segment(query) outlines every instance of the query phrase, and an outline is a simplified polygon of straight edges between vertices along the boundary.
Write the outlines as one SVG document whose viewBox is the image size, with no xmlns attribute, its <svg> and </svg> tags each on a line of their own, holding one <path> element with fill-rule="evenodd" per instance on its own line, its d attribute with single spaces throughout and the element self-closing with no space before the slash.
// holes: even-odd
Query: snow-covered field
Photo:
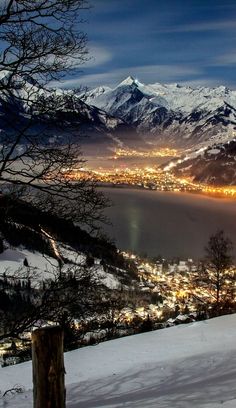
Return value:
<svg viewBox="0 0 236 408">
<path fill-rule="evenodd" d="M 154 408 L 236 408 L 236 314 L 206 321 L 183 325 L 157 331 L 119 339 L 69 352 L 65 354 L 67 394 L 67 408 L 96 408 L 100 407 L 113 408 L 123 407 Z M 27 408 L 32 407 L 32 392 L 31 361 L 23 364 L 0 369 L 0 388 L 2 392 L 17 384 L 25 388 L 25 392 L 0 399 L 0 407 L 21 408 Z"/>
</svg>

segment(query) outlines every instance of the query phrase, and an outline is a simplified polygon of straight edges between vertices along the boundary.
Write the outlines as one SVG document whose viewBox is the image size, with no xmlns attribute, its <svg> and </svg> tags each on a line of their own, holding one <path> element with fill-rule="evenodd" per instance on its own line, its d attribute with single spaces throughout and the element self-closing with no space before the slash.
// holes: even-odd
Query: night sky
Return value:
<svg viewBox="0 0 236 408">
<path fill-rule="evenodd" d="M 192 86 L 208 85 L 212 87 L 220 85 L 225 85 L 236 90 L 236 0 L 91 0 L 92 8 L 80 15 L 88 21 L 81 25 L 81 29 L 88 34 L 91 59 L 72 77 L 67 77 L 64 87 L 76 87 L 81 84 L 90 87 L 107 84 L 113 86 L 130 75 L 147 84 L 156 82 L 167 83 L 175 82 Z"/>
</svg>

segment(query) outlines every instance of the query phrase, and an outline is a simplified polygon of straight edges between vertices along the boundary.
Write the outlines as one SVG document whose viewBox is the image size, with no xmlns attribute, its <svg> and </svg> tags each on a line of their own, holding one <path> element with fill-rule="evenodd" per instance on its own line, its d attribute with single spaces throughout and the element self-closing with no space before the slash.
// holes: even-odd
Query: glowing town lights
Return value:
<svg viewBox="0 0 236 408">
<path fill-rule="evenodd" d="M 164 157 L 176 157 L 180 155 L 181 153 L 180 151 L 176 149 L 166 148 L 162 148 L 145 151 L 140 151 L 133 149 L 128 149 L 120 148 L 115 150 L 115 155 L 114 157 L 118 158 L 137 157 L 143 158 Z"/>
<path fill-rule="evenodd" d="M 236 186 L 212 186 L 193 182 L 190 178 L 186 178 L 175 177 L 172 173 L 163 170 L 158 167 L 150 167 L 148 166 L 144 168 L 137 168 L 139 167 L 131 168 L 126 167 L 111 169 L 101 169 L 93 170 L 84 168 L 76 169 L 70 172 L 63 169 L 64 177 L 75 181 L 78 180 L 89 180 L 101 183 L 115 185 L 134 186 L 147 189 L 163 191 L 198 193 L 220 197 L 236 198 Z"/>
<path fill-rule="evenodd" d="M 181 297 L 181 298 L 185 297 L 187 293 L 185 292 L 187 291 L 181 290 L 180 290 L 176 293 L 177 297 Z"/>
</svg>

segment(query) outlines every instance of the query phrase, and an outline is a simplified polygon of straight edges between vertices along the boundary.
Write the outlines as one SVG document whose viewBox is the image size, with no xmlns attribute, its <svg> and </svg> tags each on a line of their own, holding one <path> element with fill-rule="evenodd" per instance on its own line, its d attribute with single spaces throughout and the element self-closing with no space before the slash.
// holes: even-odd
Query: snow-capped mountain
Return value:
<svg viewBox="0 0 236 408">
<path fill-rule="evenodd" d="M 225 87 L 221 86 L 213 89 L 201 87 L 194 89 L 190 87 L 181 86 L 177 84 L 163 84 L 158 83 L 145 85 L 130 76 L 113 89 L 106 87 L 99 87 L 81 96 L 86 103 L 97 107 L 137 128 L 138 132 L 143 134 L 144 139 L 152 139 L 157 143 L 165 145 L 170 144 L 185 146 L 193 146 L 202 142 L 209 144 L 209 145 L 217 142 L 224 142 L 232 138 L 236 127 L 236 91 L 232 91 Z"/>
<path fill-rule="evenodd" d="M 33 119 L 42 121 L 39 113 L 35 107 L 39 103 L 43 106 L 54 106 L 53 115 L 49 115 L 51 131 L 55 134 L 53 126 L 57 124 L 58 120 L 63 120 L 67 125 L 71 124 L 91 138 L 92 142 L 107 143 L 111 145 L 121 142 L 134 144 L 137 139 L 142 143 L 151 142 L 158 145 L 172 145 L 192 148 L 200 144 L 207 145 L 218 143 L 224 143 L 233 138 L 236 130 L 236 91 L 232 91 L 223 86 L 211 89 L 202 87 L 194 89 L 176 84 L 162 84 L 158 83 L 146 85 L 130 76 L 113 89 L 107 86 L 101 86 L 83 94 L 78 94 L 71 91 L 49 90 L 41 89 L 28 78 L 15 80 L 15 86 L 7 96 L 0 90 L 0 127 L 3 131 L 9 128 L 9 123 L 15 123 L 18 119 L 24 120 L 25 115 L 34 113 Z M 0 79 L 0 84 L 8 80 L 8 73 L 4 72 Z M 43 119 L 47 118 L 47 107 Z"/>
</svg>

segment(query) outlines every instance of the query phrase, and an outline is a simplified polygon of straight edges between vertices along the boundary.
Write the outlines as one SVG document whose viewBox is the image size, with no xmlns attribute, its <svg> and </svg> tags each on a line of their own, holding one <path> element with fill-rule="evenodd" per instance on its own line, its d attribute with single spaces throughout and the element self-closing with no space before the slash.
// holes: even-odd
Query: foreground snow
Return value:
<svg viewBox="0 0 236 408">
<path fill-rule="evenodd" d="M 77 350 L 65 354 L 67 394 L 67 408 L 96 408 L 100 407 L 113 408 L 124 407 L 153 408 L 236 408 L 236 315 L 231 315 L 214 319 L 124 338 Z M 0 369 L 0 390 L 3 391 L 17 385 L 23 386 L 26 392 L 0 400 L 0 407 L 21 408 L 27 408 L 32 407 L 32 397 L 31 362 Z"/>
</svg>

